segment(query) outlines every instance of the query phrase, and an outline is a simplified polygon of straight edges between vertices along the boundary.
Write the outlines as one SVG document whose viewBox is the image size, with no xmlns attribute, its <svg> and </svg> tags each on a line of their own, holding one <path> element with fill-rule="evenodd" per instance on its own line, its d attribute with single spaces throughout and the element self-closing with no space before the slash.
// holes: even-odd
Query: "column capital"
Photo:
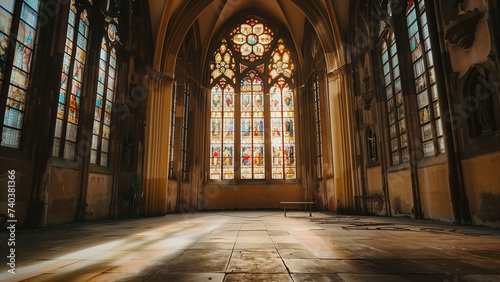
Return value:
<svg viewBox="0 0 500 282">
<path fill-rule="evenodd" d="M 327 73 L 327 77 L 330 79 L 332 78 L 336 78 L 344 76 L 352 69 L 352 65 L 350 64 L 346 64 L 338 68 L 331 72 Z"/>
</svg>

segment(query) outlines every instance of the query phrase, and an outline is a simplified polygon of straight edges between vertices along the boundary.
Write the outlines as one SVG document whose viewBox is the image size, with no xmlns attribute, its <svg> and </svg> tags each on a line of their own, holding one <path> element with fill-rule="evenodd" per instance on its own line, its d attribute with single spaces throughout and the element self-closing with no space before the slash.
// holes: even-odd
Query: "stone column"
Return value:
<svg viewBox="0 0 500 282">
<path fill-rule="evenodd" d="M 332 143 L 333 164 L 334 178 L 334 191 L 327 192 L 329 210 L 335 210 L 340 212 L 353 211 L 354 205 L 353 192 L 355 188 L 355 151 L 354 126 L 353 105 L 351 95 L 351 87 L 349 82 L 351 78 L 350 69 L 350 65 L 345 65 L 328 74 L 328 92 L 331 112 L 330 112 Z M 332 197 L 335 200 L 332 207 Z"/>
<path fill-rule="evenodd" d="M 169 149 L 172 97 L 174 80 L 166 76 L 158 75 L 150 79 L 150 84 L 152 88 L 149 93 L 146 117 L 145 142 L 144 167 L 144 179 L 143 181 L 144 189 L 142 214 L 149 216 L 156 215 L 164 215 L 167 211 L 168 174 L 169 166 Z"/>
</svg>

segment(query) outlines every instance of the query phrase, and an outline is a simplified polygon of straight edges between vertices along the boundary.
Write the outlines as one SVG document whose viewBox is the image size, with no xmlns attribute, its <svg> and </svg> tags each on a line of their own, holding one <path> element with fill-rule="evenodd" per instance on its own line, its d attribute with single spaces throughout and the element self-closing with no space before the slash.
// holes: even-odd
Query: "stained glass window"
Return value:
<svg viewBox="0 0 500 282">
<path fill-rule="evenodd" d="M 263 101 L 264 88 L 262 80 L 255 71 L 250 71 L 241 82 L 241 168 L 241 179 L 265 179 L 265 162 L 264 117 L 264 99 Z"/>
<path fill-rule="evenodd" d="M 113 24 L 110 24 L 111 28 L 108 28 L 108 40 L 105 38 L 102 39 L 99 63 L 97 91 L 96 97 L 94 119 L 91 158 L 91 163 L 103 166 L 109 166 L 110 139 L 111 129 L 111 117 L 114 98 L 114 92 L 117 66 L 116 61 L 117 57 L 115 49 L 111 45 L 115 37 L 109 35 L 109 30 L 116 30 Z"/>
<path fill-rule="evenodd" d="M 6 104 L 2 129 L 2 138 L 1 145 L 13 148 L 19 148 L 20 144 L 22 127 L 25 109 L 33 51 L 33 45 L 36 32 L 39 4 L 39 0 L 28 0 L 22 1 L 6 0 L 2 0 L 0 4 L 0 92 Z M 15 8 L 21 6 L 19 20 L 13 22 L 13 18 L 19 18 L 14 15 Z M 12 32 L 12 25 L 17 25 L 17 35 Z M 14 52 L 13 58 L 9 61 L 9 52 Z"/>
<path fill-rule="evenodd" d="M 183 139 L 182 148 L 182 178 L 183 180 L 187 180 L 189 171 L 187 155 L 188 145 L 188 135 L 189 113 L 189 109 L 190 89 L 190 85 L 189 81 L 186 85 L 184 95 L 184 102 L 183 125 L 183 134 L 182 141 Z"/>
<path fill-rule="evenodd" d="M 392 165 L 408 162 L 409 158 L 408 142 L 407 138 L 405 117 L 403 101 L 403 97 L 396 41 L 393 32 L 388 32 L 382 41 L 381 46 L 381 53 L 383 68 L 383 72 L 386 96 L 387 112 L 387 119 L 389 131 L 389 144 L 391 160 Z"/>
<path fill-rule="evenodd" d="M 323 167 L 322 144 L 322 140 L 321 117 L 321 106 L 320 99 L 319 78 L 317 74 L 314 76 L 313 87 L 314 96 L 315 104 L 315 111 L 316 125 L 317 157 L 318 166 L 317 169 L 317 177 L 322 179 L 323 175 Z"/>
<path fill-rule="evenodd" d="M 273 80 L 280 75 L 283 75 L 288 78 L 292 78 L 292 74 L 294 69 L 294 65 L 291 61 L 291 56 L 290 51 L 286 49 L 285 45 L 281 38 L 278 42 L 278 46 L 272 56 L 272 60 L 269 65 L 270 75 L 269 81 Z"/>
<path fill-rule="evenodd" d="M 281 77 L 271 88 L 271 133 L 272 137 L 271 141 L 272 147 L 272 175 L 273 179 L 292 179 L 296 178 L 295 151 L 295 132 L 294 107 L 293 96 L 288 83 Z"/>
<path fill-rule="evenodd" d="M 214 61 L 211 65 L 211 83 L 216 79 L 224 75 L 235 83 L 235 61 L 231 51 L 228 49 L 226 40 L 222 40 L 220 47 L 217 51 L 215 55 Z"/>
<path fill-rule="evenodd" d="M 269 52 L 274 40 L 274 34 L 269 27 L 255 19 L 250 19 L 234 28 L 227 39 L 222 40 L 220 46 L 214 53 L 213 62 L 210 66 L 211 86 L 210 106 L 211 110 L 210 129 L 210 179 L 228 179 L 257 180 L 269 178 L 276 179 L 296 179 L 295 148 L 295 128 L 293 94 L 289 84 L 293 82 L 294 65 L 291 58 L 291 53 L 286 47 L 285 41 L 280 39 L 276 43 L 276 50 Z M 236 77 L 241 78 L 239 85 L 234 82 Z M 271 132 L 269 125 L 275 126 Z M 269 150 L 269 143 L 274 151 Z M 267 167 L 273 162 L 272 168 Z M 228 40 L 233 44 L 227 45 Z"/>
<path fill-rule="evenodd" d="M 229 85 L 223 77 L 219 83 L 212 88 L 211 93 L 211 109 L 210 132 L 210 179 L 234 179 L 234 128 L 235 106 L 234 102 L 235 94 L 234 86 Z"/>
<path fill-rule="evenodd" d="M 75 2 L 71 0 L 66 37 L 59 93 L 55 135 L 53 150 L 53 156 L 57 157 L 62 156 L 67 159 L 74 159 L 75 155 L 76 144 L 81 95 L 83 84 L 83 76 L 85 65 L 85 61 L 87 50 L 87 45 L 89 30 L 89 23 L 86 10 L 80 13 L 80 17 L 76 17 L 78 13 L 75 6 Z M 61 145 L 63 145 L 63 152 L 61 152 Z M 73 44 L 76 40 L 76 46 Z"/>
<path fill-rule="evenodd" d="M 245 23 L 238 26 L 229 34 L 233 42 L 235 50 L 240 53 L 243 59 L 253 62 L 262 58 L 265 52 L 269 51 L 273 38 L 274 33 L 272 32 L 270 28 L 261 23 L 257 20 L 253 19 L 248 19 Z"/>
<path fill-rule="evenodd" d="M 424 0 L 411 0 L 408 4 L 408 8 L 406 14 L 408 31 L 408 35 L 410 39 L 410 48 L 417 95 L 417 101 L 419 113 L 423 151 L 425 157 L 433 156 L 444 151 L 444 142 L 439 108 L 438 93 L 434 69 L 434 65 L 427 21 L 426 9 Z"/>
<path fill-rule="evenodd" d="M 172 99 L 171 119 L 170 144 L 170 150 L 169 171 L 169 178 L 173 178 L 174 176 L 174 152 L 175 138 L 176 110 L 177 96 L 176 98 L 177 90 L 177 85 L 174 85 Z"/>
</svg>

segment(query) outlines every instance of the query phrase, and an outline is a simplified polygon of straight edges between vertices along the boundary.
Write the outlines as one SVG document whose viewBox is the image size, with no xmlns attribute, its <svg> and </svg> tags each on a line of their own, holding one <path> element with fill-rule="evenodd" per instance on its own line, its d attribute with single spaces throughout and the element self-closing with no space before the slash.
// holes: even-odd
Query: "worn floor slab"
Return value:
<svg viewBox="0 0 500 282">
<path fill-rule="evenodd" d="M 451 224 L 408 219 L 359 216 L 345 216 L 328 213 L 316 213 L 310 218 L 307 213 L 293 212 L 286 219 L 281 211 L 229 211 L 213 213 L 174 214 L 161 217 L 104 221 L 63 225 L 35 230 L 18 230 L 16 234 L 16 274 L 8 274 L 6 234 L 0 232 L 0 281 L 177 281 L 181 282 L 200 281 L 279 281 L 295 282 L 350 281 L 500 281 L 500 231 L 488 228 L 457 226 Z"/>
</svg>

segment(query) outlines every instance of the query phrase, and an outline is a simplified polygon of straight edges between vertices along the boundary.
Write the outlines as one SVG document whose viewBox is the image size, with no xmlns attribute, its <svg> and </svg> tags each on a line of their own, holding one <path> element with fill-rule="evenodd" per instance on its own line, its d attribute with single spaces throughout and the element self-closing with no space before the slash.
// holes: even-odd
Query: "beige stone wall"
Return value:
<svg viewBox="0 0 500 282">
<path fill-rule="evenodd" d="M 411 181 L 410 170 L 405 170 L 403 171 L 393 172 L 388 174 L 388 182 L 389 198 L 391 206 L 391 212 L 392 216 L 412 216 L 413 202 Z"/>
<path fill-rule="evenodd" d="M 418 169 L 418 178 L 422 213 L 424 218 L 429 219 L 446 221 L 450 222 L 453 221 L 450 192 L 447 168 L 446 164 L 441 164 L 439 165 L 431 166 Z"/>
<path fill-rule="evenodd" d="M 199 209 L 203 210 L 220 209 L 245 209 L 268 208 L 281 208 L 280 201 L 305 201 L 303 194 L 303 189 L 300 183 L 295 184 L 248 184 L 230 185 L 208 184 L 202 188 L 199 198 Z"/>
<path fill-rule="evenodd" d="M 100 174 L 94 173 L 90 173 L 88 180 L 87 203 L 87 207 L 85 217 L 86 220 L 94 220 L 108 218 L 110 213 L 110 208 L 112 192 L 112 182 L 113 180 L 111 175 Z"/>
<path fill-rule="evenodd" d="M 48 202 L 47 225 L 59 224 L 73 222 L 77 219 L 78 205 L 81 189 L 81 182 L 82 178 L 81 171 L 54 167 L 51 172 L 51 178 Z"/>
<path fill-rule="evenodd" d="M 463 161 L 463 166 L 465 187 L 471 210 L 473 224 L 478 225 L 484 225 L 496 227 L 500 227 L 500 153 L 494 153 Z"/>
</svg>

